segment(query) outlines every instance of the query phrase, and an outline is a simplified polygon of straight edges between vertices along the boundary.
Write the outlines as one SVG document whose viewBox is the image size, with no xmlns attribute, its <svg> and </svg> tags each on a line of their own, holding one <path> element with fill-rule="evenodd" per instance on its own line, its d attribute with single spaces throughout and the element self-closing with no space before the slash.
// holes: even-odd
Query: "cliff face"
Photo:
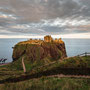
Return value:
<svg viewBox="0 0 90 90">
<path fill-rule="evenodd" d="M 29 60 L 33 62 L 36 61 L 47 59 L 51 61 L 56 60 L 63 58 L 67 56 L 66 54 L 65 45 L 63 41 L 62 40 L 60 44 L 60 42 L 55 42 L 50 40 L 50 43 L 49 41 L 47 42 L 46 42 L 42 40 L 29 40 L 27 41 L 21 42 L 15 45 L 15 47 L 13 49 L 13 54 L 12 58 L 13 56 L 13 61 L 15 61 L 23 57 L 24 56 L 26 60 Z"/>
</svg>

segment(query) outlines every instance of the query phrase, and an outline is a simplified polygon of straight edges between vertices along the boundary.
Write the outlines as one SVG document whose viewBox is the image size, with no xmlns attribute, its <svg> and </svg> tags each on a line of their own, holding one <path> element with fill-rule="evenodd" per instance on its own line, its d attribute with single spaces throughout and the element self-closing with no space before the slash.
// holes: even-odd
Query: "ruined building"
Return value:
<svg viewBox="0 0 90 90">
<path fill-rule="evenodd" d="M 56 37 L 55 41 L 50 35 L 48 35 L 44 37 L 44 42 L 48 42 L 61 43 L 65 43 L 60 39 L 62 38 L 57 39 Z"/>
<path fill-rule="evenodd" d="M 44 37 L 44 40 L 39 40 L 41 39 L 37 40 L 39 39 L 30 39 L 27 41 L 21 42 L 18 44 L 39 44 L 40 45 L 44 42 L 50 43 L 48 42 L 53 43 L 65 43 L 60 39 L 62 38 L 57 39 L 56 37 L 55 41 L 51 36 L 52 35 L 48 35 Z"/>
<path fill-rule="evenodd" d="M 49 35 L 48 35 L 44 37 L 44 42 L 52 42 L 53 40 L 51 36 Z"/>
</svg>

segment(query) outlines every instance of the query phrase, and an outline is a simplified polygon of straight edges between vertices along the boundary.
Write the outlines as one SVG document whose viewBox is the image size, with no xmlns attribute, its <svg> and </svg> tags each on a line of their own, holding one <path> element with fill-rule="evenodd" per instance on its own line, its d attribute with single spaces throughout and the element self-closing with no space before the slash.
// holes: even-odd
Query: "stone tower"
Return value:
<svg viewBox="0 0 90 90">
<path fill-rule="evenodd" d="M 48 35 L 44 37 L 44 42 L 52 42 L 53 40 L 51 36 L 49 35 Z"/>
<path fill-rule="evenodd" d="M 58 41 L 60 42 L 58 43 L 64 43 L 60 37 Z"/>
</svg>

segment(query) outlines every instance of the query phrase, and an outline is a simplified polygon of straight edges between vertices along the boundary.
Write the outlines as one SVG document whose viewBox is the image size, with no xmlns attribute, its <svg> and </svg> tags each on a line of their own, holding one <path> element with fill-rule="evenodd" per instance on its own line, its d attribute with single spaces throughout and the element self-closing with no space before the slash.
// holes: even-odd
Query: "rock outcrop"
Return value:
<svg viewBox="0 0 90 90">
<path fill-rule="evenodd" d="M 67 57 L 66 52 L 65 45 L 63 41 L 60 39 L 62 38 L 58 39 L 52 40 L 54 39 L 50 36 L 46 36 L 45 35 L 44 40 L 36 40 L 38 39 L 33 40 L 31 39 L 26 41 L 20 42 L 18 44 L 17 43 L 13 49 L 13 54 L 12 58 L 13 56 L 13 61 L 15 61 L 23 57 L 24 56 L 26 60 L 29 60 L 33 62 L 39 60 L 37 61 L 41 60 L 45 59 L 43 60 L 47 59 L 51 61 L 56 60 L 63 59 L 61 58 Z"/>
</svg>

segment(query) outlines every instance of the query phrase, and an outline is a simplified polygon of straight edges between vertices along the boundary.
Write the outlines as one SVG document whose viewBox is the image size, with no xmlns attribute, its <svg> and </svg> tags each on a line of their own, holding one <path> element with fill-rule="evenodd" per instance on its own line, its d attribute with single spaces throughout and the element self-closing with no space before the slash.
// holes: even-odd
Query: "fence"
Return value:
<svg viewBox="0 0 90 90">
<path fill-rule="evenodd" d="M 78 56 L 90 56 L 90 53 L 86 52 L 85 53 L 77 55 Z"/>
<path fill-rule="evenodd" d="M 55 61 L 48 64 L 46 64 L 35 69 L 40 69 L 47 66 L 49 66 L 56 63 L 57 61 Z M 87 53 L 87 52 L 83 53 L 83 54 L 76 55 L 80 57 L 80 56 L 90 56 L 90 53 Z M 62 60 L 71 58 L 71 57 L 66 57 L 66 58 L 60 59 L 60 62 Z M 76 57 L 76 56 L 73 56 Z M 72 57 L 72 58 L 74 58 Z"/>
<path fill-rule="evenodd" d="M 2 59 L 4 58 L 0 59 L 0 64 L 4 64 L 7 60 L 8 59 Z"/>
</svg>

